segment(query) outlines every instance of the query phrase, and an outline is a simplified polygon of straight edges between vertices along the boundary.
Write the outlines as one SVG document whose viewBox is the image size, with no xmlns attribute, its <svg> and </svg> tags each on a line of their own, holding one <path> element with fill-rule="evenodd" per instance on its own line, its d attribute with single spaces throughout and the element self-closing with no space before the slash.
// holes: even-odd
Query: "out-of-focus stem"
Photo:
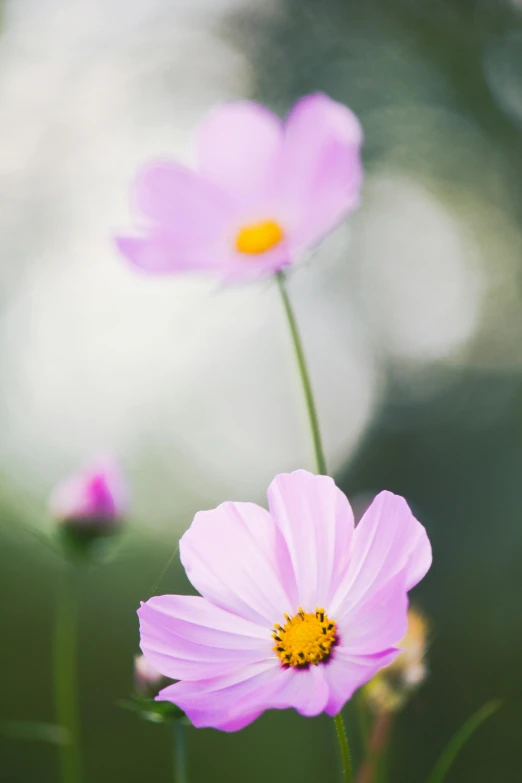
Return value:
<svg viewBox="0 0 522 783">
<path fill-rule="evenodd" d="M 375 777 L 379 767 L 379 764 L 387 747 L 392 726 L 392 722 L 393 714 L 389 712 L 381 712 L 377 716 L 373 725 L 369 739 L 365 758 L 358 771 L 356 779 L 356 783 L 376 783 Z"/>
<path fill-rule="evenodd" d="M 79 722 L 77 700 L 77 675 L 76 666 L 77 644 L 77 621 L 78 603 L 76 578 L 72 565 L 66 563 L 58 589 L 55 625 L 54 648 L 54 676 L 55 704 L 57 723 L 65 729 L 66 735 L 64 742 L 59 745 L 62 783 L 81 783 L 82 778 L 79 739 Z"/>
<path fill-rule="evenodd" d="M 182 720 L 177 720 L 174 724 L 174 783 L 188 783 L 187 765 L 186 738 L 187 729 Z"/>
</svg>

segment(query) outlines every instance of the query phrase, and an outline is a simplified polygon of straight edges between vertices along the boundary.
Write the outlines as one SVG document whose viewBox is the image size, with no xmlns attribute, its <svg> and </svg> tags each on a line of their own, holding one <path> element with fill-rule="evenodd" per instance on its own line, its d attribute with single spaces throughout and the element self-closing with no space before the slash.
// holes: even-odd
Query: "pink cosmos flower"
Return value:
<svg viewBox="0 0 522 783">
<path fill-rule="evenodd" d="M 59 521 L 79 527 L 87 526 L 107 527 L 120 520 L 126 511 L 128 503 L 128 493 L 125 478 L 119 466 L 114 460 L 104 457 L 95 460 L 76 473 L 62 480 L 56 487 L 51 496 L 49 504 L 52 516 Z"/>
<path fill-rule="evenodd" d="M 277 271 L 291 262 L 300 251 L 313 245 L 358 205 L 363 175 L 360 152 L 363 137 L 359 121 L 348 108 L 322 94 L 314 94 L 301 99 L 290 112 L 284 123 L 265 107 L 254 102 L 244 101 L 225 104 L 211 112 L 200 128 L 196 140 L 196 171 L 190 170 L 173 161 L 160 161 L 146 166 L 138 175 L 134 188 L 134 201 L 138 217 L 139 236 L 121 236 L 116 239 L 120 251 L 136 266 L 148 273 L 171 273 L 190 270 L 202 270 L 216 273 L 223 278 L 238 279 Z"/>
<path fill-rule="evenodd" d="M 214 510 L 199 512 L 180 542 L 181 559 L 190 580 L 203 597 L 169 595 L 151 598 L 139 608 L 142 651 L 161 674 L 180 681 L 159 692 L 158 700 L 169 700 L 185 711 L 195 726 L 235 731 L 254 721 L 265 709 L 293 708 L 307 717 L 324 712 L 334 717 L 358 687 L 395 659 L 407 627 L 407 593 L 425 574 L 431 565 L 431 550 L 425 529 L 413 516 L 404 499 L 386 491 L 378 495 L 354 531 L 353 515 L 348 500 L 330 478 L 301 471 L 276 476 L 268 491 L 269 511 L 250 503 L 224 503 Z"/>
</svg>

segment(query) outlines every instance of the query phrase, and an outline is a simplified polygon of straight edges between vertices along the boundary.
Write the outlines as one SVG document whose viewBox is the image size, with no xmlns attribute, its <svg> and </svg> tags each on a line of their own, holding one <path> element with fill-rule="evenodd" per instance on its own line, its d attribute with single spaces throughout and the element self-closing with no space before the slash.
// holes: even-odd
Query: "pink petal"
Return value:
<svg viewBox="0 0 522 783">
<path fill-rule="evenodd" d="M 345 106 L 332 100 L 323 94 L 314 94 L 301 99 L 292 109 L 285 124 L 285 137 L 282 156 L 282 184 L 285 200 L 293 225 L 291 239 L 297 249 L 314 243 L 328 232 L 344 217 L 358 205 L 363 173 L 360 152 L 363 139 L 361 127 L 355 115 Z"/>
<path fill-rule="evenodd" d="M 215 236 L 229 219 L 236 206 L 230 197 L 218 187 L 204 180 L 194 172 L 175 162 L 167 161 L 157 161 L 146 166 L 138 173 L 134 186 L 134 197 L 138 211 L 148 219 L 165 227 L 172 233 L 195 236 L 201 234 L 207 236 Z"/>
<path fill-rule="evenodd" d="M 413 516 L 404 498 L 385 491 L 379 494 L 366 512 L 355 530 L 348 569 L 332 603 L 332 616 L 340 619 L 356 608 L 358 604 L 368 599 L 372 593 L 377 593 L 398 574 L 403 574 L 405 591 L 410 590 L 427 573 L 432 561 L 431 548 L 425 529 Z"/>
<path fill-rule="evenodd" d="M 270 631 L 215 606 L 202 597 L 168 595 L 152 598 L 141 606 L 138 612 L 140 620 L 141 650 L 154 667 L 163 674 L 174 679 L 205 679 L 235 670 L 241 665 L 273 658 L 273 642 Z"/>
<path fill-rule="evenodd" d="M 251 664 L 223 677 L 219 677 L 197 681 L 182 681 L 163 689 L 156 698 L 160 701 L 169 701 L 177 705 L 186 713 L 193 724 L 198 728 L 211 727 L 227 731 L 236 731 L 251 723 L 266 709 L 265 702 L 266 695 L 274 686 L 274 677 L 279 669 L 279 663 L 273 660 L 269 662 Z"/>
<path fill-rule="evenodd" d="M 372 655 L 398 645 L 406 634 L 408 622 L 407 617 L 408 599 L 404 576 L 402 572 L 394 577 L 379 590 L 370 592 L 367 597 L 358 604 L 354 611 L 343 614 L 341 608 L 341 617 L 337 618 L 341 645 L 348 653 L 356 655 Z"/>
<path fill-rule="evenodd" d="M 148 165 L 138 174 L 134 188 L 136 204 L 140 215 L 146 218 L 142 236 L 125 236 L 116 238 L 117 247 L 130 262 L 147 273 L 162 274 L 190 270 L 219 270 L 226 275 L 235 258 L 234 238 L 237 227 L 238 205 L 216 186 L 203 180 L 195 173 L 175 163 L 169 162 L 159 162 Z"/>
<path fill-rule="evenodd" d="M 257 103 L 245 101 L 225 104 L 215 109 L 201 125 L 197 137 L 199 172 L 204 177 L 240 199 L 258 202 L 273 179 L 277 160 L 282 142 L 282 128 L 280 120 L 269 110 Z M 267 218 L 271 215 L 260 215 Z"/>
<path fill-rule="evenodd" d="M 135 266 L 147 273 L 160 274 L 168 274 L 176 271 L 197 270 L 212 270 L 227 267 L 230 261 L 226 250 L 216 242 L 211 244 L 202 236 L 187 237 L 169 234 L 165 231 L 156 231 L 145 237 L 116 237 L 116 244 L 120 252 Z"/>
<path fill-rule="evenodd" d="M 326 711 L 331 715 L 335 715 L 352 696 L 355 690 L 370 680 L 378 670 L 391 664 L 400 652 L 397 646 L 404 636 L 407 628 L 407 609 L 408 603 L 404 572 L 400 572 L 379 590 L 370 592 L 357 606 L 354 611 L 339 615 L 334 615 L 339 627 L 340 645 L 334 648 L 331 661 L 325 668 L 325 675 L 330 694 Z"/>
<path fill-rule="evenodd" d="M 289 474 L 280 474 L 274 480 L 268 490 L 269 509 L 284 537 L 290 554 L 295 583 L 295 588 L 292 593 L 294 612 L 300 604 L 307 612 L 314 611 L 317 606 L 328 608 L 334 594 L 348 565 L 354 523 L 352 510 L 346 497 L 336 486 L 331 478 L 324 476 L 316 476 L 302 469 Z"/>
<path fill-rule="evenodd" d="M 291 611 L 293 607 L 283 585 L 280 564 L 285 556 L 284 544 L 274 522 L 264 509 L 252 503 L 232 503 L 228 502 L 211 511 L 199 512 L 180 542 L 180 556 L 190 581 L 201 594 L 221 607 L 269 628 L 281 620 L 282 613 Z"/>
<path fill-rule="evenodd" d="M 295 708 L 301 715 L 308 717 L 316 716 L 324 711 L 329 697 L 329 690 L 326 679 L 327 666 L 319 665 L 311 665 L 308 669 L 284 668 L 280 667 L 276 676 L 277 690 L 270 698 L 269 707 L 279 709 Z"/>
<path fill-rule="evenodd" d="M 193 269 L 205 269 L 209 267 L 211 257 L 202 254 L 202 248 L 198 246 L 194 247 L 182 242 L 177 242 L 171 237 L 164 233 L 157 233 L 142 237 L 119 236 L 115 238 L 116 246 L 122 255 L 135 266 L 145 272 L 155 274 L 167 274 L 178 270 Z"/>
<path fill-rule="evenodd" d="M 315 716 L 324 710 L 329 697 L 329 692 L 324 673 L 324 667 L 312 666 L 307 670 L 283 669 L 276 659 L 266 663 L 254 663 L 226 676 L 196 682 L 184 681 L 169 687 L 160 692 L 158 699 L 171 701 L 184 710 L 196 727 L 212 727 L 227 731 L 235 731 L 249 724 L 267 709 L 279 709 L 294 708 L 304 716 Z"/>
<path fill-rule="evenodd" d="M 63 479 L 55 488 L 51 496 L 49 503 L 51 514 L 57 519 L 87 519 L 91 521 L 96 519 L 107 522 L 118 519 L 127 511 L 129 503 L 129 494 L 126 479 L 118 463 L 110 457 L 104 456 L 94 460 L 76 473 Z"/>
<path fill-rule="evenodd" d="M 214 273 L 225 281 L 241 281 L 252 280 L 280 270 L 290 262 L 290 253 L 285 242 L 258 257 L 243 256 L 235 251 L 232 239 L 224 236 L 213 241 L 207 240 L 203 233 L 193 237 L 169 233 L 165 230 L 161 229 L 142 237 L 129 237 L 121 236 L 115 238 L 117 248 L 134 266 L 149 274 L 170 274 L 174 272 L 203 271 Z"/>
<path fill-rule="evenodd" d="M 324 667 L 324 676 L 329 689 L 329 698 L 324 710 L 331 716 L 337 715 L 356 690 L 371 679 L 380 669 L 391 664 L 401 651 L 397 649 L 386 650 L 371 656 L 355 656 L 341 647 L 335 649 L 334 657 L 330 664 Z"/>
<path fill-rule="evenodd" d="M 115 238 L 116 245 L 121 254 L 134 266 L 149 274 L 169 274 L 174 272 L 195 271 L 213 272 L 225 281 L 241 281 L 254 280 L 282 269 L 292 261 L 288 245 L 284 242 L 266 253 L 250 257 L 236 253 L 232 240 L 224 237 L 213 242 L 207 241 L 203 235 L 192 237 L 170 234 L 164 231 L 158 231 L 143 237 L 121 236 Z"/>
<path fill-rule="evenodd" d="M 143 182 L 138 187 L 141 209 L 151 217 L 155 216 L 157 225 L 147 225 L 142 236 L 116 236 L 116 247 L 135 266 L 148 274 L 166 274 L 185 271 L 208 271 L 216 273 L 224 280 L 250 280 L 278 271 L 291 261 L 291 252 L 287 242 L 283 241 L 267 252 L 257 255 L 240 254 L 235 246 L 236 236 L 242 225 L 259 219 L 259 214 L 242 219 L 242 207 L 233 208 L 225 197 L 221 197 L 222 204 L 218 210 L 204 203 L 204 188 L 195 176 L 181 169 L 192 181 L 184 201 L 181 177 L 178 183 L 180 192 L 175 198 L 167 199 L 168 188 L 166 184 L 161 185 L 162 177 L 169 181 L 172 173 L 153 168 L 142 173 Z"/>
</svg>

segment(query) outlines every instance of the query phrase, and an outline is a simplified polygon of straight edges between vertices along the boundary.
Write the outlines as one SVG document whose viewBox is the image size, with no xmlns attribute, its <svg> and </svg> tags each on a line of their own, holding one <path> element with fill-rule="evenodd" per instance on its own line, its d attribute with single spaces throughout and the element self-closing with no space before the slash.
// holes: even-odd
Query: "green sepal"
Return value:
<svg viewBox="0 0 522 783">
<path fill-rule="evenodd" d="M 114 548 L 115 539 L 119 531 L 119 525 L 112 523 L 106 525 L 92 522 L 63 522 L 59 525 L 56 536 L 60 548 L 65 558 L 74 563 L 95 563 L 100 564 L 108 561 Z"/>
<path fill-rule="evenodd" d="M 188 725 L 192 725 L 186 715 L 180 708 L 168 701 L 156 701 L 133 693 L 129 699 L 118 702 L 119 706 L 125 709 L 135 712 L 144 720 L 155 723 L 162 723 L 173 724 L 180 721 Z"/>
</svg>

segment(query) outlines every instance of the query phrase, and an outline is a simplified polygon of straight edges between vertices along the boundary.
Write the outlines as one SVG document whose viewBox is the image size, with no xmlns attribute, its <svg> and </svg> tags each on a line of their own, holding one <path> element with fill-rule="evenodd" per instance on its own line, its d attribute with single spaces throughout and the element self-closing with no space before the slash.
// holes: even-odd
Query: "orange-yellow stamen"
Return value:
<svg viewBox="0 0 522 783">
<path fill-rule="evenodd" d="M 245 226 L 238 233 L 236 239 L 236 249 L 242 253 L 255 255 L 263 253 L 271 249 L 281 242 L 284 237 L 284 233 L 282 227 L 275 221 L 271 220 L 267 220 Z"/>
<path fill-rule="evenodd" d="M 273 649 L 285 666 L 306 668 L 311 664 L 316 665 L 327 659 L 338 640 L 336 623 L 329 619 L 323 608 L 317 608 L 315 614 L 307 613 L 300 607 L 296 615 L 292 617 L 284 615 L 286 622 L 284 626 L 275 624 L 273 635 L 275 642 Z"/>
</svg>

